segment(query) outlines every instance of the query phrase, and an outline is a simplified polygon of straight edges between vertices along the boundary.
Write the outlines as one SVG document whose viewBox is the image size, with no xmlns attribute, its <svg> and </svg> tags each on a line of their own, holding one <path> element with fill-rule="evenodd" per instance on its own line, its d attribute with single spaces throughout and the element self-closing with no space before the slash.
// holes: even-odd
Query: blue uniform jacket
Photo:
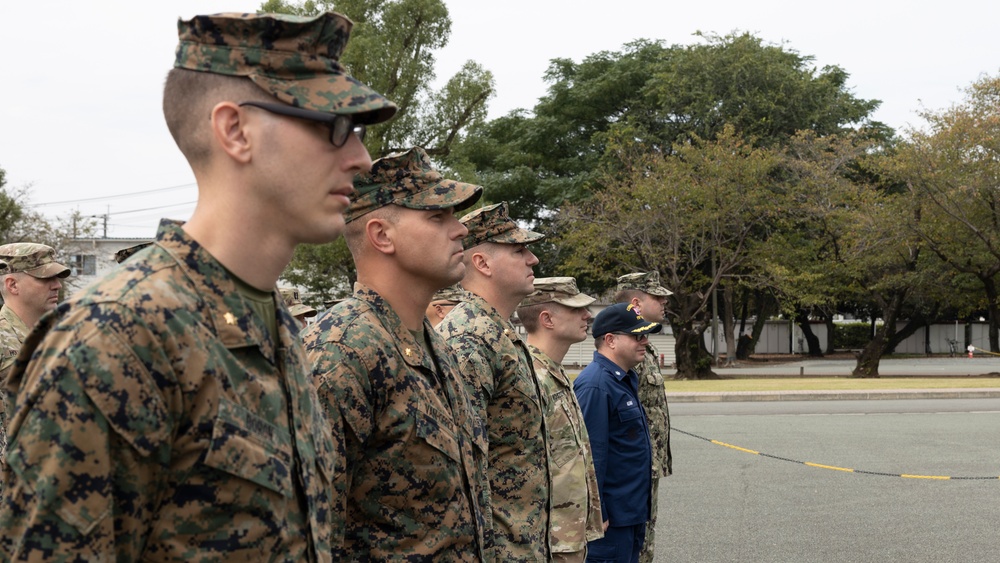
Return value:
<svg viewBox="0 0 1000 563">
<path fill-rule="evenodd" d="M 638 398 L 638 379 L 636 372 L 624 370 L 596 351 L 593 362 L 584 368 L 574 382 L 574 390 L 579 402 L 590 439 L 604 518 L 616 527 L 640 524 L 649 520 L 652 457 L 648 427 L 645 412 Z"/>
</svg>

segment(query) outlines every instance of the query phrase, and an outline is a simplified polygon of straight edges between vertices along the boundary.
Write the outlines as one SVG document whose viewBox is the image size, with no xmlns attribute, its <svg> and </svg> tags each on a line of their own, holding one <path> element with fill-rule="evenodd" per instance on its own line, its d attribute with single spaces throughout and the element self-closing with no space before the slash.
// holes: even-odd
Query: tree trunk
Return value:
<svg viewBox="0 0 1000 563">
<path fill-rule="evenodd" d="M 734 334 L 735 328 L 733 309 L 733 292 L 731 286 L 727 285 L 723 289 L 724 314 L 723 319 L 723 327 L 726 346 L 726 366 L 732 366 L 736 364 L 737 351 L 737 347 Z"/>
<path fill-rule="evenodd" d="M 676 379 L 718 379 L 718 375 L 712 371 L 712 357 L 705 349 L 703 343 L 703 333 L 690 327 L 683 327 L 673 326 L 675 337 L 675 351 L 677 371 L 675 375 Z"/>
<path fill-rule="evenodd" d="M 986 301 L 989 327 L 988 331 L 990 351 L 994 353 L 1000 352 L 1000 303 L 998 303 L 998 297 L 996 285 L 992 278 L 983 280 L 984 287 L 987 299 Z"/>
<path fill-rule="evenodd" d="M 884 326 L 876 330 L 876 334 L 860 353 L 858 357 L 856 366 L 852 372 L 851 377 L 860 378 L 879 378 L 878 368 L 884 347 Z"/>
<path fill-rule="evenodd" d="M 827 345 L 826 354 L 833 354 L 835 350 L 834 333 L 836 329 L 832 313 L 824 316 L 824 320 L 827 330 Z"/>
<path fill-rule="evenodd" d="M 802 330 L 803 335 L 806 341 L 808 349 L 808 355 L 811 357 L 822 357 L 823 355 L 818 338 L 812 330 L 809 321 L 807 311 L 803 310 L 799 310 L 796 317 L 796 321 Z"/>
</svg>

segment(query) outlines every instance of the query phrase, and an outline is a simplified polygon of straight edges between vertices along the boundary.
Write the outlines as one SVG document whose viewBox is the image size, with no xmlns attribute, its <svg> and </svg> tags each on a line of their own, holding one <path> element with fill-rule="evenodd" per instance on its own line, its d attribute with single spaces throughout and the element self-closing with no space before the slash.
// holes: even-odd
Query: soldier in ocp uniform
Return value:
<svg viewBox="0 0 1000 563">
<path fill-rule="evenodd" d="M 489 441 L 489 476 L 492 510 L 493 552 L 489 559 L 500 561 L 545 561 L 549 559 L 548 536 L 550 501 L 547 436 L 541 395 L 526 345 L 509 320 L 521 300 L 533 291 L 533 266 L 539 262 L 526 245 L 542 239 L 543 235 L 519 227 L 509 216 L 506 202 L 480 208 L 460 219 L 470 230 L 463 242 L 465 253 L 464 298 L 437 327 L 459 358 L 461 372 L 478 413 L 486 421 Z"/>
<path fill-rule="evenodd" d="M 317 316 L 317 312 L 314 308 L 304 304 L 302 301 L 298 290 L 294 288 L 278 288 L 283 301 L 290 313 L 299 323 L 302 328 L 307 327 L 308 323 L 307 319 Z"/>
<path fill-rule="evenodd" d="M 432 326 L 436 327 L 447 315 L 451 310 L 463 300 L 464 291 L 459 283 L 437 291 L 433 296 L 430 303 L 426 309 L 425 314 Z"/>
<path fill-rule="evenodd" d="M 653 457 L 652 465 L 653 469 L 651 497 L 651 511 L 639 563 L 649 563 L 653 561 L 657 515 L 659 478 L 672 474 L 672 456 L 670 448 L 670 419 L 664 381 L 659 365 L 657 349 L 647 342 L 645 358 L 635 369 L 639 377 L 639 397 L 648 417 Z M 673 293 L 661 286 L 658 271 L 627 274 L 619 277 L 615 298 L 616 303 L 629 303 L 646 321 L 664 323 L 666 297 Z"/>
<path fill-rule="evenodd" d="M 533 292 L 521 302 L 516 312 L 528 334 L 527 341 L 542 395 L 548 434 L 552 507 L 549 529 L 549 537 L 552 561 L 583 562 L 586 557 L 587 542 L 601 538 L 604 534 L 598 487 L 587 430 L 569 378 L 562 366 L 562 362 L 571 345 L 586 340 L 591 315 L 587 307 L 596 300 L 579 291 L 574 278 L 570 277 L 535 278 Z"/>
<path fill-rule="evenodd" d="M 0 245 L 0 293 L 3 297 L 3 305 L 0 309 L 0 395 L 0 463 L 4 459 L 6 450 L 6 433 L 7 419 L 11 413 L 3 383 L 5 382 L 28 333 L 42 315 L 57 306 L 62 285 L 61 280 L 69 276 L 71 272 L 69 268 L 55 261 L 55 250 L 47 245 L 23 242 Z"/>
<path fill-rule="evenodd" d="M 468 232 L 453 213 L 474 204 L 481 196 L 481 187 L 442 178 L 421 148 L 377 159 L 370 174 L 359 176 L 347 217 L 346 241 L 356 264 L 358 277 L 353 296 L 336 305 L 306 331 L 304 338 L 320 400 L 332 421 L 342 428 L 335 482 L 338 498 L 336 519 L 343 521 L 341 551 L 334 554 L 345 561 L 423 560 L 480 562 L 484 556 L 487 501 L 485 428 L 474 412 L 457 369 L 457 359 L 425 318 L 424 311 L 434 292 L 459 280 L 464 272 L 461 240 Z"/>
<path fill-rule="evenodd" d="M 15 403 L 0 511 L 0 559 L 39 561 L 330 561 L 334 444 L 307 373 L 306 358 L 296 336 L 296 323 L 274 289 L 297 244 L 328 242 L 342 234 L 354 176 L 370 169 L 371 160 L 362 142 L 365 126 L 391 118 L 396 106 L 346 74 L 338 60 L 349 36 L 351 22 L 339 14 L 328 13 L 310 18 L 262 14 L 219 14 L 180 21 L 175 64 L 166 79 L 163 104 L 167 126 L 198 180 L 199 201 L 189 222 L 161 221 L 155 243 L 45 317 L 24 344 L 24 362 L 17 362 L 8 383 Z"/>
</svg>

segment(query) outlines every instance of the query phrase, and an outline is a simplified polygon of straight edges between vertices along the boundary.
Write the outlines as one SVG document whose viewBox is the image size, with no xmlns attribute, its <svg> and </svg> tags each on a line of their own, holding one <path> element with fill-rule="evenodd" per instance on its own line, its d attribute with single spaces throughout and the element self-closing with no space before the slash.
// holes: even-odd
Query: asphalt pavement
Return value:
<svg viewBox="0 0 1000 563">
<path fill-rule="evenodd" d="M 931 399 L 953 398 L 972 399 L 1000 398 L 1000 388 L 900 389 L 892 389 L 892 378 L 915 377 L 943 378 L 950 377 L 1000 377 L 1000 356 L 979 355 L 974 357 L 947 357 L 884 359 L 879 364 L 880 380 L 885 383 L 885 389 L 876 390 L 750 391 L 724 392 L 671 392 L 667 383 L 667 400 L 674 403 L 691 402 L 857 400 Z M 848 377 L 857 363 L 852 359 L 812 359 L 793 362 L 745 363 L 736 367 L 721 367 L 713 370 L 725 378 Z"/>
</svg>

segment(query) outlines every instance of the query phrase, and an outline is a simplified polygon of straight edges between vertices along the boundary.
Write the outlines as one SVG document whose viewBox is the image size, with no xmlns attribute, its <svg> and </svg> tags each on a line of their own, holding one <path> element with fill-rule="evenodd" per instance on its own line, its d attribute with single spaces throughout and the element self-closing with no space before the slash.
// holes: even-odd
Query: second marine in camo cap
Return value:
<svg viewBox="0 0 1000 563">
<path fill-rule="evenodd" d="M 509 215 L 507 201 L 479 208 L 460 219 L 470 231 L 463 241 L 464 248 L 468 249 L 484 242 L 491 242 L 503 244 L 527 244 L 539 241 L 544 238 L 543 234 L 521 228 Z"/>
</svg>

